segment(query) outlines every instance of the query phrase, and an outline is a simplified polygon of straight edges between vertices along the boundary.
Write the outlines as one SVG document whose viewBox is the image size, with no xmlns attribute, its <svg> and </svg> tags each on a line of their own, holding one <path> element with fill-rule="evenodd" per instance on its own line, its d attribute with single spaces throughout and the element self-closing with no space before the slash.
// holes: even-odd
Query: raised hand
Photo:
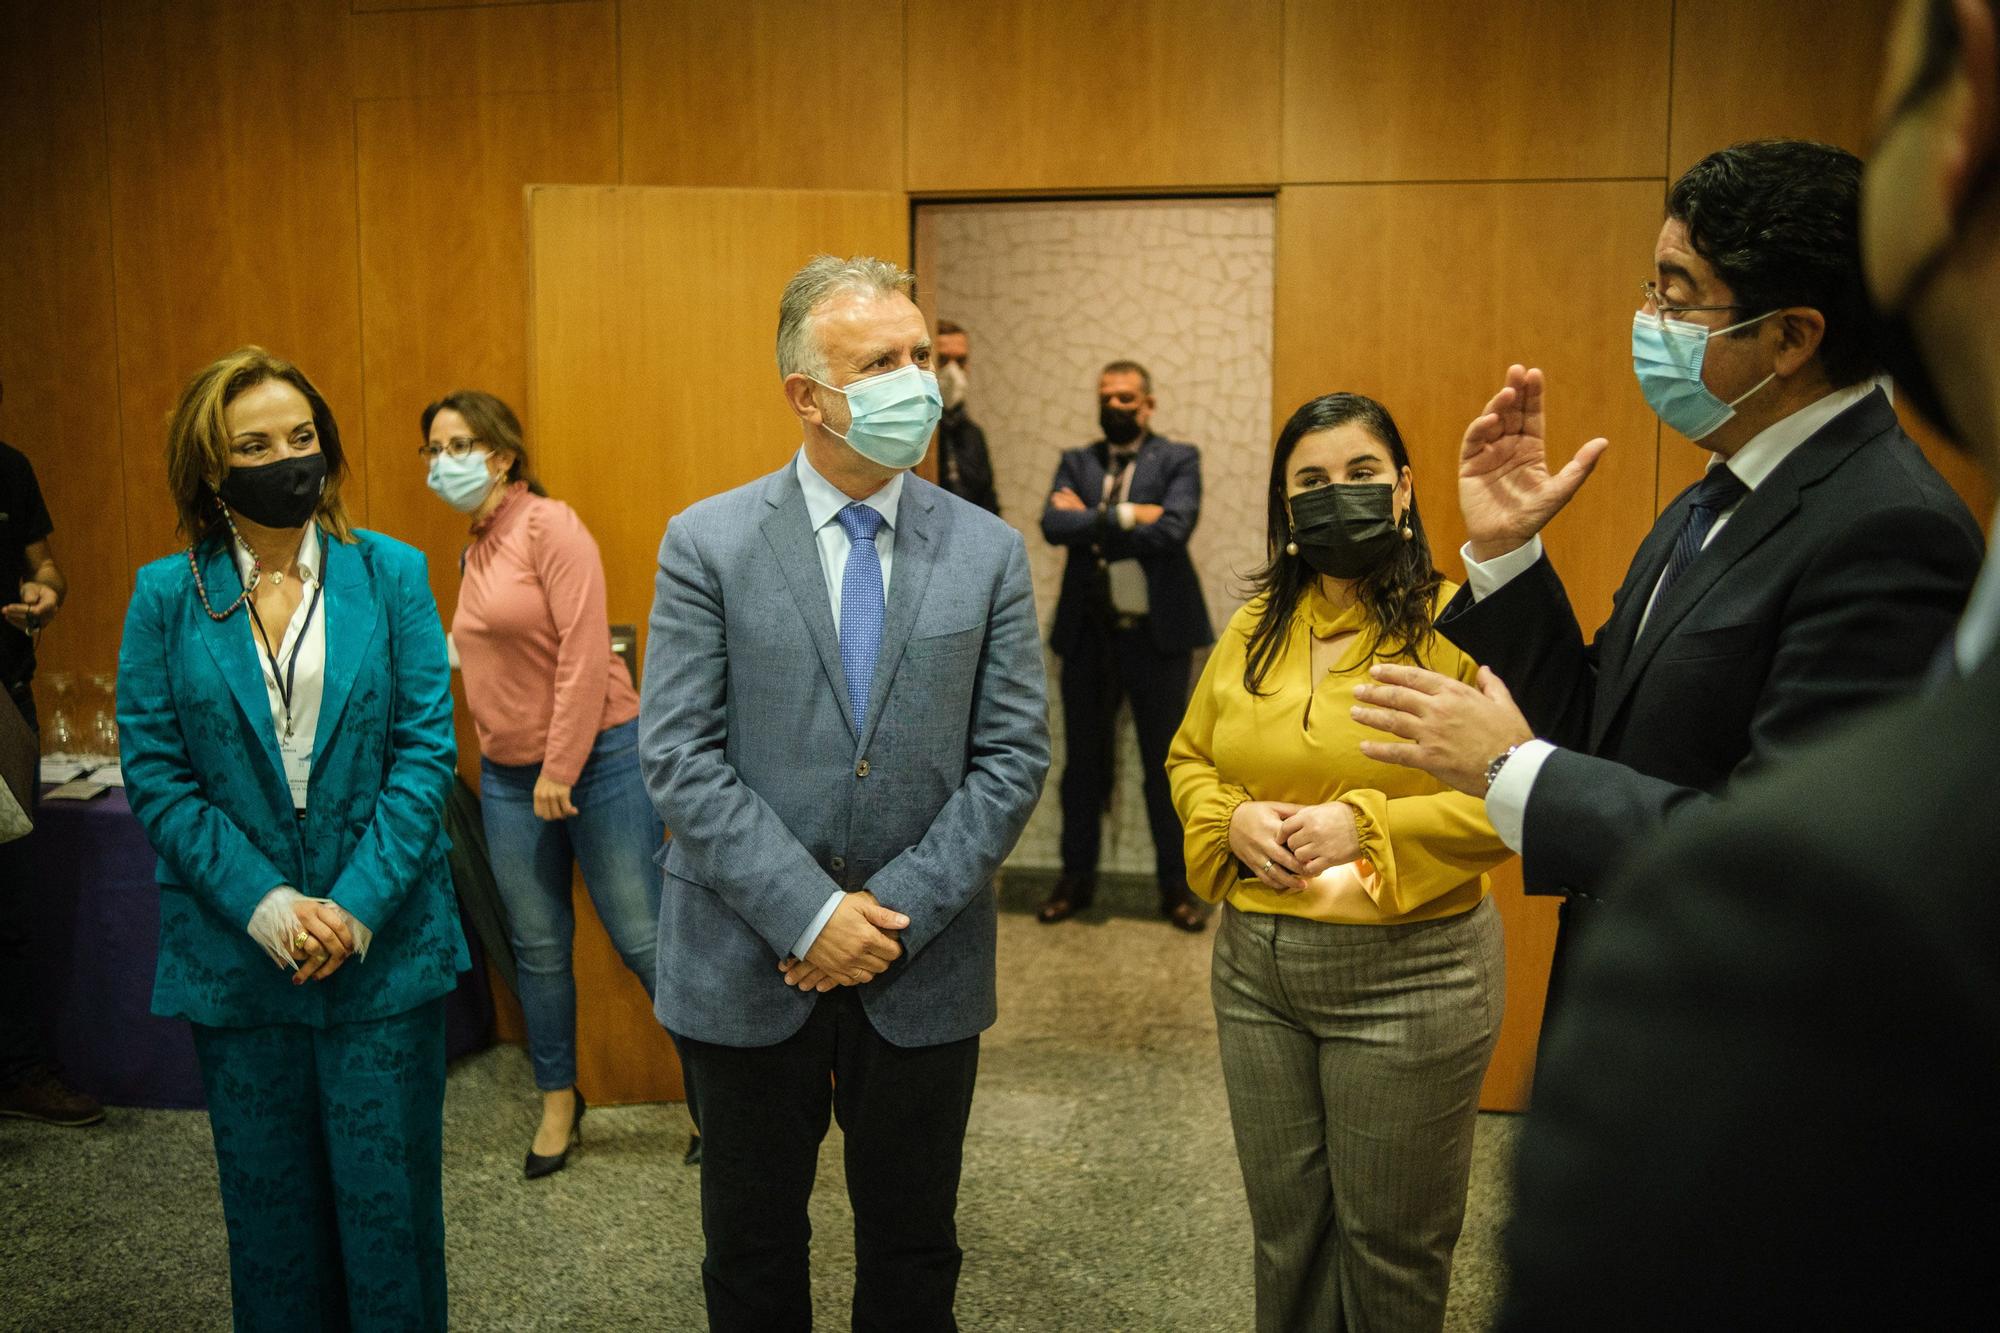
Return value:
<svg viewBox="0 0 2000 1333">
<path fill-rule="evenodd" d="M 1518 548 L 1535 536 L 1576 493 L 1610 444 L 1601 436 L 1584 444 L 1561 470 L 1551 474 L 1547 460 L 1541 370 L 1510 365 L 1506 382 L 1464 433 L 1459 466 L 1459 497 L 1472 557 L 1484 562 Z"/>
</svg>

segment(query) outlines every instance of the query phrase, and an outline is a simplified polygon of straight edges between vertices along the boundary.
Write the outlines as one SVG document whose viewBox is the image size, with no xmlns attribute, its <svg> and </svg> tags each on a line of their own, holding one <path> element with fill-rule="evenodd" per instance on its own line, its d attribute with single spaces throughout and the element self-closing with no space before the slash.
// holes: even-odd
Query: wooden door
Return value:
<svg viewBox="0 0 2000 1333">
<path fill-rule="evenodd" d="M 530 439 L 535 442 L 537 468 L 551 493 L 575 507 L 603 552 L 610 621 L 646 629 L 659 543 L 670 517 L 694 502 L 775 470 L 801 441 L 796 420 L 782 398 L 774 351 L 778 299 L 787 279 L 814 254 L 869 255 L 909 262 L 908 202 L 901 193 L 582 186 L 530 186 L 527 191 Z M 624 968 L 578 882 L 574 887 L 577 921 L 574 955 L 578 989 L 579 1086 L 597 1104 L 682 1098 L 679 1066 L 639 984 Z"/>
</svg>

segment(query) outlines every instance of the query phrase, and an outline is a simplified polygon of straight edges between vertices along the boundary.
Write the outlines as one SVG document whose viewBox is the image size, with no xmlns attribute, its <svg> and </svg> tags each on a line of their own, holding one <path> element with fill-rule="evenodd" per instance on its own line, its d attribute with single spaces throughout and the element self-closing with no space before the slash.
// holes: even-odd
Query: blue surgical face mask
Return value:
<svg viewBox="0 0 2000 1333">
<path fill-rule="evenodd" d="M 1691 321 L 1665 319 L 1643 310 L 1634 314 L 1632 342 L 1635 373 L 1647 402 L 1664 423 L 1691 440 L 1700 441 L 1735 416 L 1737 406 L 1775 379 L 1775 371 L 1734 401 L 1724 402 L 1707 388 L 1702 373 L 1709 338 L 1755 324 L 1779 312 L 1774 310 L 1749 320 L 1714 331 Z"/>
<path fill-rule="evenodd" d="M 891 372 L 857 381 L 841 389 L 814 378 L 813 382 L 847 397 L 851 419 L 847 434 L 838 436 L 863 456 L 883 466 L 900 470 L 911 468 L 921 461 L 942 415 L 942 397 L 936 378 L 930 371 L 912 363 Z"/>
<path fill-rule="evenodd" d="M 442 452 L 430 462 L 427 478 L 428 487 L 454 509 L 462 513 L 471 513 L 479 507 L 498 480 L 489 473 L 486 465 L 491 451 L 477 448 L 458 458 Z"/>
</svg>

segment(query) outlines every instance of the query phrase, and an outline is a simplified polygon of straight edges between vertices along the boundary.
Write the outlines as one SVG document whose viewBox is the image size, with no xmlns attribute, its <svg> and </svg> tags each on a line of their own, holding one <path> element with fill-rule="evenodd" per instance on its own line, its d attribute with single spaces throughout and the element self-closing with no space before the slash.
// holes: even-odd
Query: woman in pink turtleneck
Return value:
<svg viewBox="0 0 2000 1333">
<path fill-rule="evenodd" d="M 644 788 L 636 744 L 638 697 L 626 668 L 611 650 L 602 562 L 592 536 L 569 505 L 548 497 L 533 474 L 517 417 L 502 400 L 478 391 L 458 391 L 428 406 L 421 416 L 429 486 L 441 499 L 473 519 L 451 631 L 481 749 L 481 806 L 491 865 L 508 917 L 536 1084 L 544 1096 L 542 1120 L 526 1159 L 525 1174 L 532 1179 L 562 1169 L 578 1136 L 585 1103 L 576 1091 L 575 988 L 572 967 L 571 865 L 579 863 L 595 909 L 627 965 L 652 995 L 660 881 L 653 859 L 665 832 Z"/>
</svg>

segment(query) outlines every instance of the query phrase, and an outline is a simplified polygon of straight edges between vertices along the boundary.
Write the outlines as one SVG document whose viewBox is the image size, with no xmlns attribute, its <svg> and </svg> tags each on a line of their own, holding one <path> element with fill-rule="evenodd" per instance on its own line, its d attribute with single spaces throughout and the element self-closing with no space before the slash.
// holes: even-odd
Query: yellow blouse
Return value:
<svg viewBox="0 0 2000 1333">
<path fill-rule="evenodd" d="M 1359 742 L 1388 735 L 1352 720 L 1353 688 L 1369 679 L 1371 635 L 1364 607 L 1335 608 L 1314 587 L 1307 592 L 1263 681 L 1263 696 L 1250 695 L 1242 682 L 1248 641 L 1265 601 L 1260 597 L 1236 612 L 1208 660 L 1166 761 L 1174 802 L 1183 824 L 1189 886 L 1209 903 L 1226 899 L 1240 909 L 1356 924 L 1391 924 L 1439 918 L 1470 911 L 1488 893 L 1487 871 L 1511 856 L 1486 817 L 1483 800 L 1451 790 L 1420 770 L 1370 760 L 1359 753 Z M 1297 893 L 1278 893 L 1244 872 L 1229 847 L 1229 824 L 1237 807 L 1249 799 L 1314 804 L 1343 800 L 1354 812 L 1363 857 L 1322 874 Z M 1420 665 L 1471 683 L 1478 666 L 1441 636 L 1433 636 Z M 1316 682 L 1311 679 L 1311 637 L 1316 626 L 1322 639 L 1357 630 L 1330 670 Z M 1446 584 L 1434 605 L 1441 610 L 1456 589 Z"/>
</svg>

